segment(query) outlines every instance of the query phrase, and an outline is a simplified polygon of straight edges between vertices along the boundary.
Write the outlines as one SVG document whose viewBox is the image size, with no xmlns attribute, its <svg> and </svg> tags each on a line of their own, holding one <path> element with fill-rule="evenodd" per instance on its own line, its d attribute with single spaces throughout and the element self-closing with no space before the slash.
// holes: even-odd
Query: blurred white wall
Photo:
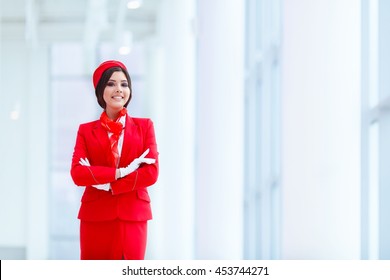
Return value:
<svg viewBox="0 0 390 280">
<path fill-rule="evenodd" d="M 286 259 L 360 259 L 360 5 L 359 1 L 352 0 L 348 1 L 326 0 L 313 1 L 307 0 L 284 1 L 283 13 L 282 112 L 282 230 L 281 258 Z"/>
<path fill-rule="evenodd" d="M 1 53 L 2 58 L 0 74 L 1 78 L 1 93 L 3 108 L 1 115 L 1 129 L 5 132 L 0 139 L 0 146 L 1 158 L 0 165 L 1 175 L 0 202 L 2 209 L 0 216 L 0 220 L 3 225 L 0 234 L 0 246 L 11 249 L 10 253 L 13 258 L 30 258 L 37 259 L 46 258 L 48 253 L 48 183 L 49 169 L 48 162 L 49 130 L 48 81 L 49 77 L 48 70 L 48 49 L 43 47 L 36 49 L 17 41 L 2 42 Z"/>
</svg>

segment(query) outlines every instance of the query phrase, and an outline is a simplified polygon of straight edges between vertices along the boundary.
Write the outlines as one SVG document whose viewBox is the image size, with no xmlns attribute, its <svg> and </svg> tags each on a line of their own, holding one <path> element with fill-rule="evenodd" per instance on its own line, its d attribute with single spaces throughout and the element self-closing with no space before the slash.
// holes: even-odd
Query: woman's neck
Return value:
<svg viewBox="0 0 390 280">
<path fill-rule="evenodd" d="M 106 108 L 106 113 L 109 119 L 113 120 L 114 122 L 117 119 L 121 110 L 122 109 L 116 110 Z"/>
</svg>

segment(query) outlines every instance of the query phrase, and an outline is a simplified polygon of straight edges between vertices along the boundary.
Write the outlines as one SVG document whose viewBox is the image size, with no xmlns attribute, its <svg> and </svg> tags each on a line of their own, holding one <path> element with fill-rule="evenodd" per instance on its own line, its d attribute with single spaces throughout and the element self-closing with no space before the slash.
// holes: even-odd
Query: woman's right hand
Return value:
<svg viewBox="0 0 390 280">
<path fill-rule="evenodd" d="M 147 149 L 140 157 L 135 159 L 126 167 L 120 168 L 117 170 L 117 174 L 118 176 L 118 171 L 119 169 L 119 177 L 116 178 L 122 178 L 137 170 L 142 163 L 148 164 L 152 164 L 156 162 L 156 160 L 152 158 L 145 158 L 145 156 L 149 153 L 149 149 Z"/>
</svg>

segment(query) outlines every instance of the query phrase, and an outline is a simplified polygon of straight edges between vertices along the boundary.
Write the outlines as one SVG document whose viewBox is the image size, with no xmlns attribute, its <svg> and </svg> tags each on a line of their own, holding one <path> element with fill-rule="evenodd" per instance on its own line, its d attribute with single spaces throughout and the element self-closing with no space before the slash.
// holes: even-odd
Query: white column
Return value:
<svg viewBox="0 0 390 280">
<path fill-rule="evenodd" d="M 48 60 L 49 50 L 44 46 L 40 44 L 39 48 L 30 48 L 28 51 L 28 58 L 26 66 L 26 73 L 29 77 L 25 87 L 26 93 L 26 101 L 27 129 L 26 133 L 25 146 L 27 150 L 26 173 L 26 181 L 27 211 L 26 215 L 27 219 L 27 259 L 47 259 L 49 256 L 49 219 L 50 215 L 49 208 L 49 169 L 50 131 L 50 102 L 49 92 L 50 76 L 48 64 Z"/>
<path fill-rule="evenodd" d="M 358 259 L 360 255 L 360 8 L 359 1 L 351 0 L 347 1 L 327 0 L 312 1 L 308 0 L 283 1 L 283 4 L 282 95 L 282 233 L 281 259 Z"/>
<path fill-rule="evenodd" d="M 243 175 L 244 153 L 243 141 L 244 131 L 244 76 L 243 72 L 244 64 L 244 1 L 216 1 L 198 0 L 197 14 L 198 28 L 197 73 L 196 114 L 196 209 L 196 237 L 195 246 L 197 259 L 239 259 L 243 257 Z"/>
<path fill-rule="evenodd" d="M 158 37 L 150 46 L 153 55 L 149 56 L 149 68 L 147 72 L 149 85 L 147 91 L 151 105 L 151 115 L 154 121 L 156 132 L 156 137 L 160 154 L 160 174 L 157 184 L 150 189 L 154 219 L 150 222 L 148 254 L 146 258 L 161 259 L 192 259 L 194 255 L 194 203 L 195 199 L 194 186 L 194 164 L 195 94 L 195 42 L 193 26 L 194 12 L 195 12 L 194 1 L 168 0 L 161 2 L 157 26 Z"/>
<path fill-rule="evenodd" d="M 0 235 L 0 247 L 7 248 L 11 258 L 44 259 L 48 258 L 48 219 L 49 215 L 48 208 L 48 166 L 49 134 L 48 127 L 49 121 L 48 92 L 47 49 L 42 47 L 38 49 L 29 49 L 23 41 L 17 40 L 2 44 L 1 83 L 1 98 L 4 109 L 1 113 L 1 128 L 5 135 L 0 140 L 0 152 L 1 156 L 0 167 L 0 179 L 2 183 L 0 189 L 0 202 L 4 210 L 0 215 L 0 222 L 3 226 Z"/>
<path fill-rule="evenodd" d="M 0 179 L 1 183 L 0 190 L 0 203 L 3 210 L 0 214 L 0 222 L 2 226 L 0 233 L 0 247 L 9 248 L 11 254 L 19 251 L 17 258 L 25 258 L 26 244 L 26 234 L 27 213 L 28 209 L 27 202 L 26 171 L 27 169 L 26 162 L 28 151 L 26 139 L 28 115 L 26 112 L 27 96 L 28 89 L 27 85 L 28 75 L 25 62 L 27 58 L 25 46 L 19 42 L 2 42 L 2 46 L 1 53 L 2 59 L 0 67 L 1 83 L 0 93 L 3 109 L 0 113 L 2 136 L 0 139 Z"/>
</svg>

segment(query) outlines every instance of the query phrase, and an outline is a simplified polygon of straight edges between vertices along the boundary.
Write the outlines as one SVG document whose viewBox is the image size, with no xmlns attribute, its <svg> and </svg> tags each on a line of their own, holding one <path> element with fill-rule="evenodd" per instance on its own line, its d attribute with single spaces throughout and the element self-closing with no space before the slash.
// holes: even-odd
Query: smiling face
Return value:
<svg viewBox="0 0 390 280">
<path fill-rule="evenodd" d="M 130 97 L 130 88 L 125 74 L 120 71 L 115 71 L 111 76 L 107 82 L 103 92 L 103 98 L 106 104 L 106 108 L 107 113 L 111 112 L 115 113 L 120 111 L 125 105 L 128 101 Z"/>
</svg>

